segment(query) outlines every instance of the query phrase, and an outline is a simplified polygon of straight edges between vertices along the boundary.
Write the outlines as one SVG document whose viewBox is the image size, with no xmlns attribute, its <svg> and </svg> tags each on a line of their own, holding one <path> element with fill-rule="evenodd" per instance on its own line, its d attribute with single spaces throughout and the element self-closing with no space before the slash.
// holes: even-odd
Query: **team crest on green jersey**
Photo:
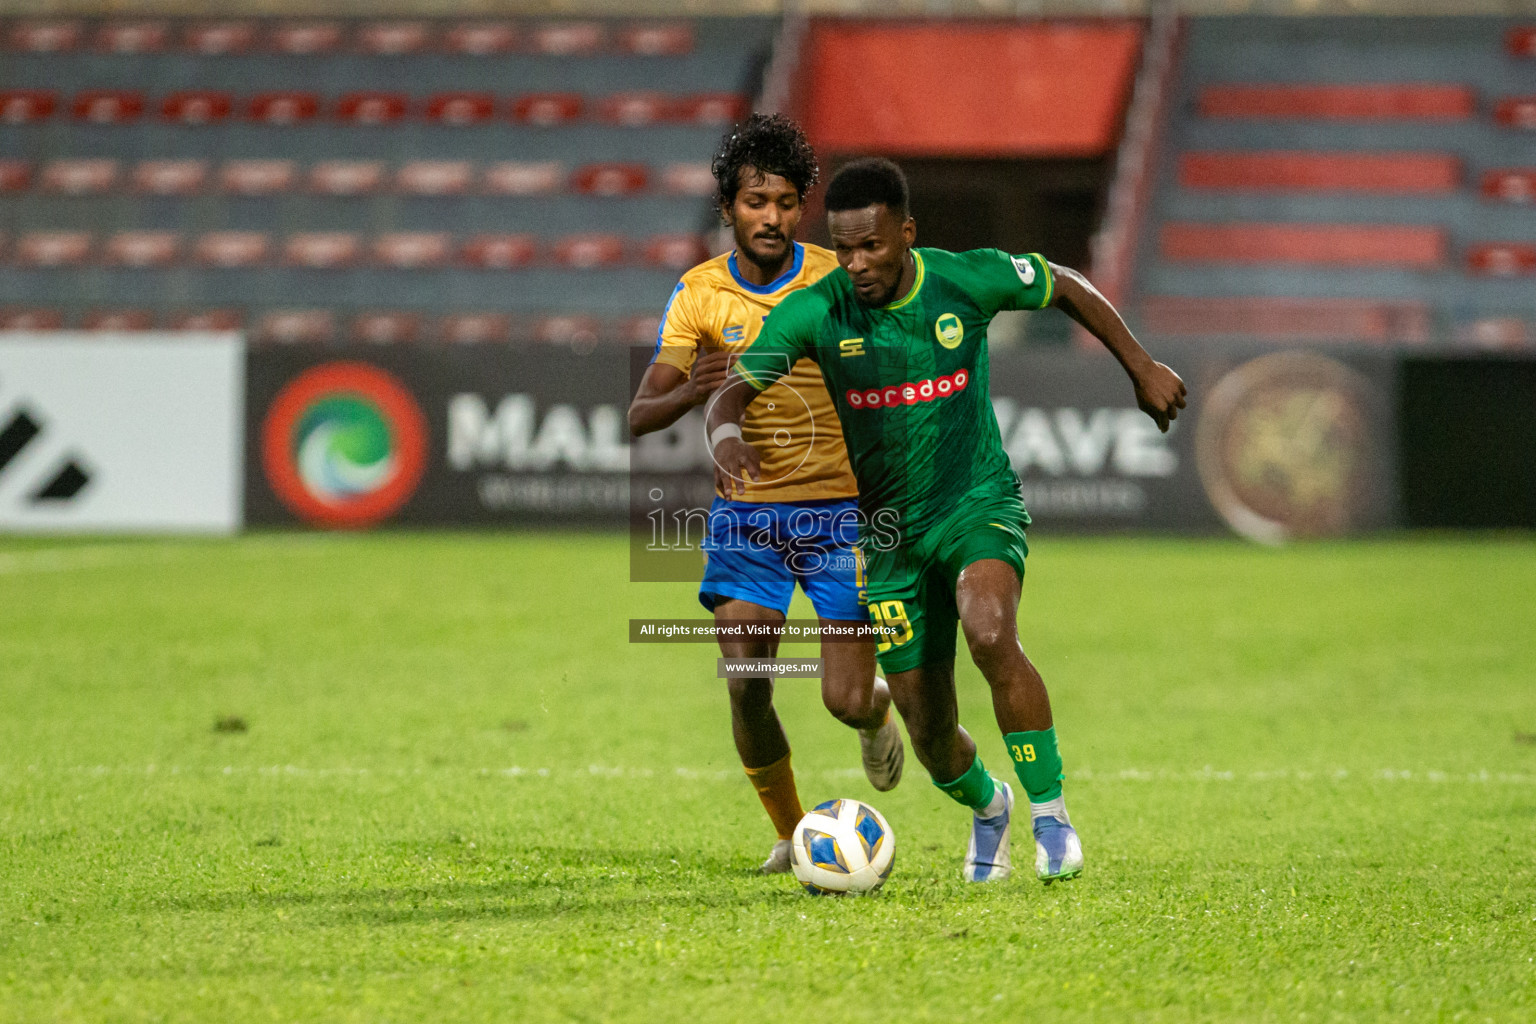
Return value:
<svg viewBox="0 0 1536 1024">
<path fill-rule="evenodd" d="M 940 316 L 935 323 L 935 335 L 940 344 L 947 349 L 954 349 L 962 342 L 964 334 L 964 327 L 958 316 L 952 313 L 947 313 Z"/>
</svg>

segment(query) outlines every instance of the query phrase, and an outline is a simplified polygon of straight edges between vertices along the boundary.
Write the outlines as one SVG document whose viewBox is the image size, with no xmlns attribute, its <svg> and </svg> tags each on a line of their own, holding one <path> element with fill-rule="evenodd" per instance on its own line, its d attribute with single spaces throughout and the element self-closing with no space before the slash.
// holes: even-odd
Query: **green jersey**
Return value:
<svg viewBox="0 0 1536 1024">
<path fill-rule="evenodd" d="M 995 249 L 956 253 L 935 249 L 913 249 L 916 278 L 908 295 L 874 310 L 859 304 L 850 278 L 841 268 L 786 298 L 771 312 L 756 340 L 739 358 L 738 373 L 760 391 L 779 380 L 802 358 L 817 362 L 833 399 L 859 489 L 865 529 L 895 527 L 902 547 L 968 501 L 1019 494 L 1019 481 L 1004 450 L 989 395 L 986 330 L 998 310 L 1041 309 L 1051 301 L 1055 285 L 1046 262 L 1039 254 L 1013 256 Z"/>
</svg>

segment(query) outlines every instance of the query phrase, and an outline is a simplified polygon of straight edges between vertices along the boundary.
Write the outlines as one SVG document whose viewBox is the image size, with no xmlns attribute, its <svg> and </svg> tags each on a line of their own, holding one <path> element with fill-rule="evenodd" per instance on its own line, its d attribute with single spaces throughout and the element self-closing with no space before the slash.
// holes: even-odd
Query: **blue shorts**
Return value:
<svg viewBox="0 0 1536 1024">
<path fill-rule="evenodd" d="M 860 585 L 862 576 L 855 551 L 858 518 L 856 501 L 849 499 L 793 503 L 753 503 L 733 501 L 716 496 L 710 510 L 708 531 L 704 540 L 705 572 L 698 597 L 709 611 L 726 598 L 743 600 L 787 614 L 797 581 L 811 600 L 819 618 L 868 621 Z"/>
</svg>

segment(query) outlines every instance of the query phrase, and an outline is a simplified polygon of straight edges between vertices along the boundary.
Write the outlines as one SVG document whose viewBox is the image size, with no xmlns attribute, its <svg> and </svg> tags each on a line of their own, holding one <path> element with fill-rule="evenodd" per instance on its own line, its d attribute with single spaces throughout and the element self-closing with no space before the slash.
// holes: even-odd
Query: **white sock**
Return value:
<svg viewBox="0 0 1536 1024">
<path fill-rule="evenodd" d="M 974 809 L 975 815 L 979 818 L 993 818 L 1003 813 L 1007 806 L 1005 784 L 994 779 L 995 785 L 994 795 L 987 805 Z"/>
<path fill-rule="evenodd" d="M 1030 803 L 1031 821 L 1044 817 L 1052 817 L 1066 824 L 1071 825 L 1070 819 L 1064 803 L 1064 793 L 1051 801 L 1043 803 Z"/>
</svg>

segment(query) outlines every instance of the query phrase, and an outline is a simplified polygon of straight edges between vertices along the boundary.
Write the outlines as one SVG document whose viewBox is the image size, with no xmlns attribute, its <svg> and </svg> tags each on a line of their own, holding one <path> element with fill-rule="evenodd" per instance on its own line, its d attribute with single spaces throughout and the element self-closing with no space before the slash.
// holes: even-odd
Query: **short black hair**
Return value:
<svg viewBox="0 0 1536 1024">
<path fill-rule="evenodd" d="M 726 207 L 732 205 L 742 184 L 741 171 L 750 166 L 763 173 L 780 175 L 795 187 L 803 200 L 819 179 L 819 171 L 815 154 L 799 124 L 782 115 L 754 113 L 743 123 L 736 126 L 722 138 L 710 168 L 717 182 L 719 202 Z"/>
<path fill-rule="evenodd" d="M 909 191 L 905 175 L 895 163 L 886 158 L 862 158 L 846 164 L 835 173 L 828 187 L 824 206 L 830 212 L 863 209 L 871 205 L 882 204 L 903 220 L 909 215 Z"/>
</svg>

